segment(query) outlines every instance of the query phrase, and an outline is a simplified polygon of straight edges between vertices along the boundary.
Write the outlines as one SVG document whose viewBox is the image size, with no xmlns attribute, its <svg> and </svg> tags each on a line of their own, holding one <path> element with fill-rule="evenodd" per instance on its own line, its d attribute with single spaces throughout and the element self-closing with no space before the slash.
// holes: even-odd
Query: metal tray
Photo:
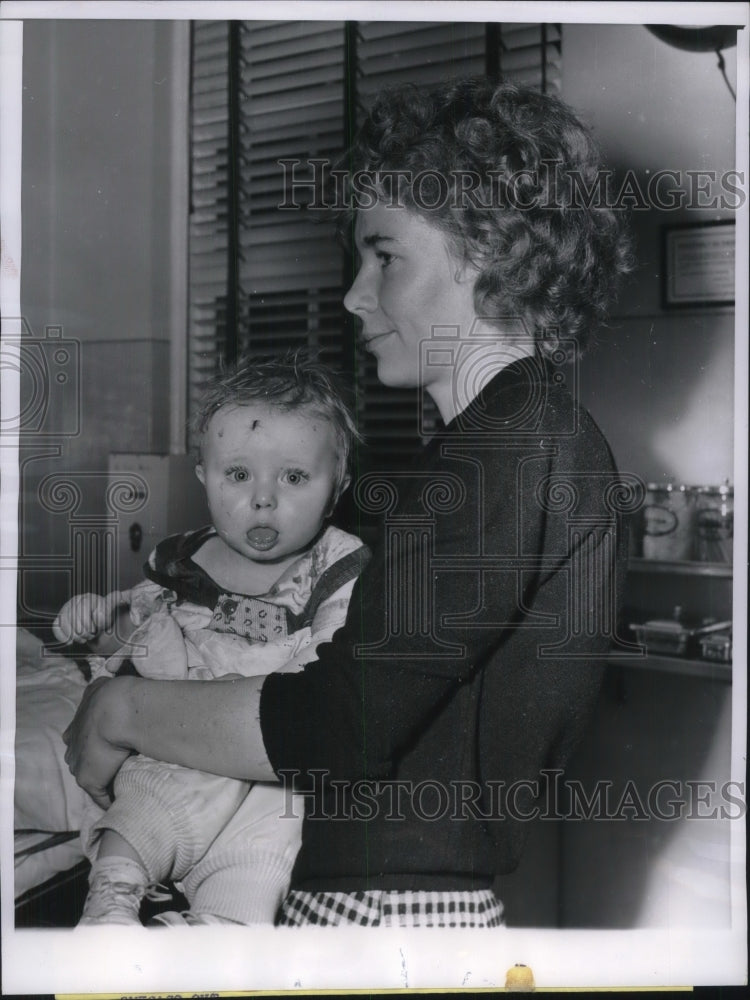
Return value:
<svg viewBox="0 0 750 1000">
<path fill-rule="evenodd" d="M 726 621 L 706 623 L 698 626 L 691 627 L 674 620 L 652 620 L 641 623 L 634 623 L 629 626 L 635 633 L 638 641 L 647 647 L 648 652 L 679 656 L 701 655 L 700 643 L 714 633 L 727 631 L 731 626 L 731 622 Z"/>
</svg>

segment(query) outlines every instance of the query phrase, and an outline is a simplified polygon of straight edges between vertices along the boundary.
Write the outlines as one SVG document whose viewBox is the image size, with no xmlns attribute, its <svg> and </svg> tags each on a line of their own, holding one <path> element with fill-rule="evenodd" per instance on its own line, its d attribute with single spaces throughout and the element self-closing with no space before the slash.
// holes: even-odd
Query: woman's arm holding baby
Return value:
<svg viewBox="0 0 750 1000">
<path fill-rule="evenodd" d="M 266 753 L 259 722 L 260 691 L 265 677 L 195 683 L 188 681 L 153 681 L 131 676 L 102 680 L 89 686 L 74 718 L 63 737 L 67 745 L 66 762 L 79 783 L 103 809 L 110 805 L 109 785 L 124 761 L 134 751 L 156 759 L 234 778 L 269 781 L 277 780 Z"/>
</svg>

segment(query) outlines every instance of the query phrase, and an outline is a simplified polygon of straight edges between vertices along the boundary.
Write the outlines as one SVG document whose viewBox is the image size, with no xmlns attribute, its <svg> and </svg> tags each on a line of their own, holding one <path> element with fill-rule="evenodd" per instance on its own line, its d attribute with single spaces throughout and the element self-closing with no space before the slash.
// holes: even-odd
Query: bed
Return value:
<svg viewBox="0 0 750 1000">
<path fill-rule="evenodd" d="M 62 733 L 71 720 L 85 688 L 86 679 L 80 662 L 72 658 L 55 654 L 45 649 L 42 639 L 23 628 L 17 630 L 16 675 L 16 718 L 14 808 L 14 891 L 17 925 L 69 925 L 76 922 L 81 897 L 85 892 L 87 869 L 78 834 L 85 796 L 69 772 L 64 760 Z"/>
<path fill-rule="evenodd" d="M 72 719 L 87 683 L 88 666 L 85 660 L 59 654 L 45 647 L 43 639 L 20 627 L 17 631 L 16 662 L 16 714 L 14 812 L 14 890 L 16 927 L 72 927 L 78 923 L 87 892 L 89 864 L 84 855 L 78 832 L 87 796 L 76 783 L 65 764 L 62 734 Z M 188 907 L 185 898 L 170 884 L 171 894 L 143 904 L 141 918 L 145 923 L 159 911 Z"/>
</svg>

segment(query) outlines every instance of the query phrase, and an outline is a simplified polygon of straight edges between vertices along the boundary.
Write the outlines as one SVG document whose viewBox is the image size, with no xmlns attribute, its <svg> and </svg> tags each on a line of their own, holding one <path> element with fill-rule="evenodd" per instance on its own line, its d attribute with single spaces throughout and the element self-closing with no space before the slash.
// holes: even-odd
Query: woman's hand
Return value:
<svg viewBox="0 0 750 1000">
<path fill-rule="evenodd" d="M 128 687 L 133 678 L 121 678 L 113 679 L 101 678 L 88 686 L 73 720 L 63 735 L 63 739 L 67 747 L 65 759 L 78 784 L 105 810 L 111 804 L 111 798 L 108 789 L 118 771 L 133 749 L 120 735 L 128 731 L 127 721 Z"/>
</svg>

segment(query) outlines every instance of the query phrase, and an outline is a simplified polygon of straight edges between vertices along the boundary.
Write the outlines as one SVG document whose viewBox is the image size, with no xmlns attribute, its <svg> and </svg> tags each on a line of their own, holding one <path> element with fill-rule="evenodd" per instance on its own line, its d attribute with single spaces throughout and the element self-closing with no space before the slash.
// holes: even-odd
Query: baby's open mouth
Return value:
<svg viewBox="0 0 750 1000">
<path fill-rule="evenodd" d="M 268 527 L 257 527 L 250 530 L 245 534 L 248 542 L 253 548 L 263 551 L 271 548 L 276 542 L 279 533 L 275 529 Z"/>
</svg>

